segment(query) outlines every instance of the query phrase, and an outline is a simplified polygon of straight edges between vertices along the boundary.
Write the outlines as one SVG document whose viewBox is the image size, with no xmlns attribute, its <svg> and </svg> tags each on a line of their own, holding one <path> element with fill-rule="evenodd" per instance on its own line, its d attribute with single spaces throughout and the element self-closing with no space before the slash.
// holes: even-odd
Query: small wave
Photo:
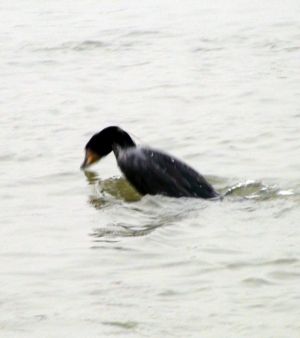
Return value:
<svg viewBox="0 0 300 338">
<path fill-rule="evenodd" d="M 94 39 L 96 40 L 72 41 L 67 41 L 60 44 L 61 45 L 43 47 L 35 49 L 34 51 L 39 52 L 83 52 L 97 50 L 102 49 L 108 51 L 128 50 L 141 45 L 147 45 L 146 41 L 137 38 L 138 35 L 147 34 L 151 33 L 136 32 L 132 32 L 123 36 L 119 39 L 107 41 L 100 40 Z M 135 41 L 133 38 L 136 36 Z M 156 32 L 152 34 L 157 34 Z"/>
<path fill-rule="evenodd" d="M 294 195 L 294 192 L 290 190 L 280 190 L 282 191 L 278 191 L 277 194 L 277 195 L 282 196 L 290 196 Z"/>
<path fill-rule="evenodd" d="M 288 266 L 296 264 L 300 261 L 296 258 L 277 258 L 279 259 L 256 262 L 252 262 L 238 261 L 227 265 L 227 268 L 231 270 L 235 270 L 251 268 L 259 267 L 272 266 Z"/>
<path fill-rule="evenodd" d="M 109 322 L 104 321 L 106 322 L 101 322 L 105 325 L 111 326 L 123 329 L 130 330 L 134 329 L 139 326 L 137 322 L 130 321 L 124 322 L 113 321 Z"/>
<path fill-rule="evenodd" d="M 244 284 L 248 286 L 255 287 L 263 286 L 272 285 L 273 283 L 265 279 L 261 278 L 260 278 L 251 277 L 247 278 L 242 281 L 243 283 Z"/>
<path fill-rule="evenodd" d="M 277 280 L 295 280 L 300 280 L 300 273 L 296 271 L 287 271 L 280 270 L 272 272 L 271 271 L 270 276 L 273 278 Z"/>
<path fill-rule="evenodd" d="M 222 51 L 225 49 L 222 47 L 207 47 L 201 46 L 203 47 L 198 47 L 193 50 L 194 53 L 203 52 L 217 52 Z"/>
<path fill-rule="evenodd" d="M 249 181 L 239 183 L 232 186 L 226 189 L 223 196 L 240 197 L 248 199 L 261 200 L 269 200 L 276 199 L 282 197 L 293 196 L 294 192 L 291 190 L 282 190 L 274 185 L 266 185 L 258 181 L 248 180 Z"/>
<path fill-rule="evenodd" d="M 163 224 L 157 224 L 145 226 L 138 229 L 122 223 L 117 223 L 115 224 L 109 224 L 105 227 L 98 228 L 93 231 L 90 235 L 93 237 L 95 242 L 102 242 L 102 238 L 106 238 L 104 239 L 110 238 L 117 239 L 121 237 L 138 237 L 147 235 L 157 228 L 158 227 L 162 225 Z"/>
<path fill-rule="evenodd" d="M 141 36 L 152 35 L 156 35 L 160 34 L 160 31 L 150 30 L 134 30 L 130 32 L 128 32 L 125 36 L 131 37 L 129 36 Z"/>
<path fill-rule="evenodd" d="M 77 42 L 71 41 L 62 43 L 61 45 L 49 47 L 41 48 L 40 48 L 35 51 L 44 51 L 48 52 L 55 51 L 86 51 L 103 48 L 108 48 L 106 47 L 111 46 L 107 43 L 99 40 L 86 40 L 81 42 Z"/>
</svg>

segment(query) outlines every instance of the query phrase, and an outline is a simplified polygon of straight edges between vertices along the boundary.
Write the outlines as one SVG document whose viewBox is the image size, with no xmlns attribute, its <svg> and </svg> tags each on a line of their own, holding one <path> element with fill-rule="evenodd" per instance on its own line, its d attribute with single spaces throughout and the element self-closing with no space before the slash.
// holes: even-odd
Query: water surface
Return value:
<svg viewBox="0 0 300 338">
<path fill-rule="evenodd" d="M 1 273 L 0 284 L 0 337 L 163 337 L 299 337 L 300 268 L 299 227 L 300 211 L 299 157 L 300 101 L 299 83 L 300 45 L 300 1 L 214 1 L 161 2 L 85 1 L 54 1 L 47 3 L 35 0 L 1 1 L 2 10 L 0 49 L 1 62 L 0 135 L 0 233 L 2 241 L 0 248 Z M 202 173 L 225 197 L 222 202 L 147 196 L 141 199 L 122 177 L 111 155 L 85 174 L 78 169 L 83 159 L 83 147 L 92 134 L 111 124 L 117 124 L 128 130 L 137 142 L 160 148 L 186 161 Z"/>
</svg>

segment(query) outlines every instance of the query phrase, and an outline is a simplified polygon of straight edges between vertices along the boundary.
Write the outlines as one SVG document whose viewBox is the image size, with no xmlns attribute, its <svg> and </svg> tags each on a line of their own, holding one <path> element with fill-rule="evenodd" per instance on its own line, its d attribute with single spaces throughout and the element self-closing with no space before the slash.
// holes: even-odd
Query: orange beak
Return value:
<svg viewBox="0 0 300 338">
<path fill-rule="evenodd" d="M 86 152 L 84 161 L 81 166 L 81 169 L 84 169 L 88 167 L 92 164 L 96 162 L 100 159 L 100 156 L 99 156 L 95 153 L 89 149 L 86 149 Z"/>
</svg>

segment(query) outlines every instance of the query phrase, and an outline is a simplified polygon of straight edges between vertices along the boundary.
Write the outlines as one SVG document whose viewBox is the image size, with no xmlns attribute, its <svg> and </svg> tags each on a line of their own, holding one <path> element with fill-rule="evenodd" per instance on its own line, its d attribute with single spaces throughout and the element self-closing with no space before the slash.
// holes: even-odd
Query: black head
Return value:
<svg viewBox="0 0 300 338">
<path fill-rule="evenodd" d="M 104 129 L 98 133 L 92 136 L 92 138 L 88 142 L 85 147 L 86 152 L 84 161 L 81 167 L 83 169 L 87 167 L 96 162 L 107 155 L 112 151 L 114 146 L 117 146 L 124 149 L 130 147 L 135 146 L 135 144 L 129 135 L 125 131 L 120 128 L 116 126 L 111 126 Z"/>
</svg>

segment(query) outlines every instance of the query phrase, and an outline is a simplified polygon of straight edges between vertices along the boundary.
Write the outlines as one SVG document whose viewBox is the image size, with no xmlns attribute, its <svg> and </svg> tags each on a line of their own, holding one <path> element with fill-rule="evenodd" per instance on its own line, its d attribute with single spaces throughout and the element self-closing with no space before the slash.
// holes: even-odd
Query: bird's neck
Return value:
<svg viewBox="0 0 300 338">
<path fill-rule="evenodd" d="M 121 132 L 116 133 L 116 134 L 112 141 L 112 149 L 116 157 L 118 158 L 121 151 L 125 150 L 132 147 L 135 147 L 136 145 L 135 143 L 130 136 L 126 132 L 122 130 Z"/>
</svg>

